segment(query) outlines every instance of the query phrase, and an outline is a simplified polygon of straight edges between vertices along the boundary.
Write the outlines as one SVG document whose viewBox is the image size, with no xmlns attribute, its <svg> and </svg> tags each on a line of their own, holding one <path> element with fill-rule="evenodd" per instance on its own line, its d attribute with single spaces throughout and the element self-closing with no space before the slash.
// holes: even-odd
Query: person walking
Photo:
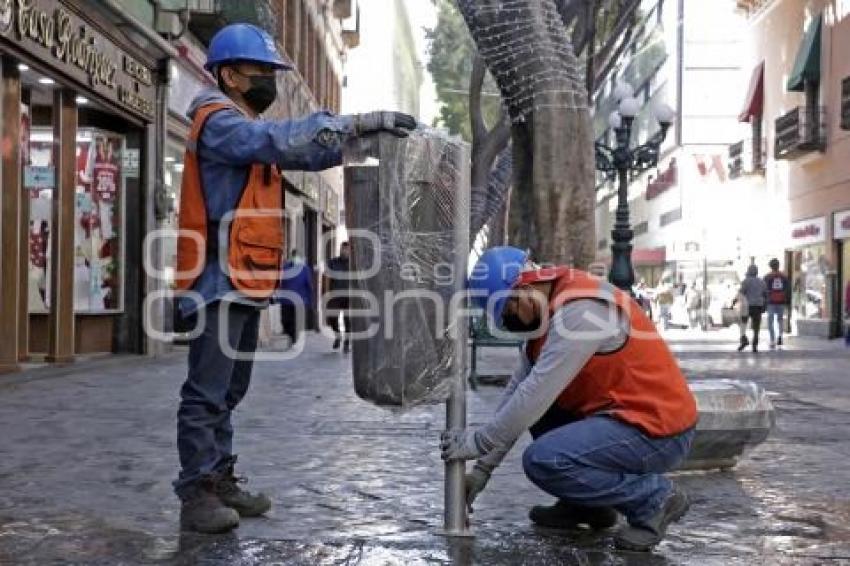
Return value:
<svg viewBox="0 0 850 566">
<path fill-rule="evenodd" d="M 746 276 L 741 285 L 738 296 L 733 301 L 733 308 L 741 298 L 743 313 L 741 327 L 741 338 L 738 351 L 744 350 L 749 344 L 746 335 L 748 320 L 751 324 L 753 333 L 752 346 L 752 352 L 758 352 L 758 338 L 762 315 L 764 311 L 767 298 L 767 288 L 763 279 L 758 277 L 758 267 L 752 263 L 747 270 Z"/>
<path fill-rule="evenodd" d="M 283 245 L 283 193 L 280 169 L 317 171 L 341 165 L 344 153 L 361 151 L 380 130 L 405 137 L 417 122 L 403 113 L 384 112 L 339 117 L 324 111 L 294 120 L 265 120 L 260 117 L 277 98 L 278 73 L 293 66 L 278 53 L 274 39 L 259 27 L 242 23 L 225 26 L 211 39 L 205 65 L 218 84 L 203 91 L 191 103 L 189 113 L 192 123 L 184 158 L 175 279 L 180 317 L 201 323 L 189 345 L 187 378 L 180 390 L 180 403 L 177 415 L 177 442 L 180 470 L 173 487 L 181 502 L 180 529 L 205 533 L 227 532 L 239 525 L 239 518 L 263 515 L 272 505 L 268 497 L 241 489 L 234 468 L 232 413 L 248 390 L 258 337 L 259 315 L 279 283 Z"/>
<path fill-rule="evenodd" d="M 284 334 L 290 339 L 290 345 L 294 345 L 299 340 L 302 333 L 307 311 L 313 308 L 314 300 L 314 288 L 312 271 L 293 248 L 289 260 L 284 264 L 279 289 L 287 293 L 280 296 L 277 300 L 281 307 L 280 314 L 281 323 Z"/>
<path fill-rule="evenodd" d="M 674 292 L 673 288 L 669 282 L 662 282 L 656 294 L 656 299 L 659 309 L 659 319 L 664 329 L 668 329 L 671 316 L 671 308 L 675 301 Z"/>
<path fill-rule="evenodd" d="M 845 345 L 850 347 L 850 281 L 848 281 L 845 288 L 844 299 L 844 303 L 845 325 L 846 325 L 845 332 Z"/>
<path fill-rule="evenodd" d="M 779 270 L 780 263 L 778 259 L 774 258 L 769 261 L 771 272 L 764 276 L 764 280 L 767 290 L 767 322 L 770 339 L 770 349 L 783 346 L 784 316 L 786 305 L 790 304 L 791 296 L 791 286 L 788 277 Z M 773 328 L 776 323 L 776 330 Z"/>
<path fill-rule="evenodd" d="M 673 355 L 651 321 L 631 296 L 602 279 L 569 267 L 534 268 L 527 263 L 527 253 L 514 247 L 496 247 L 483 252 L 469 278 L 469 288 L 476 307 L 483 309 L 494 326 L 527 338 L 517 366 L 493 418 L 481 427 L 447 431 L 441 436 L 441 455 L 444 460 L 476 460 L 473 470 L 466 478 L 466 500 L 470 506 L 489 481 L 491 474 L 527 428 L 534 439 L 522 455 L 523 470 L 530 481 L 558 500 L 554 505 L 532 507 L 529 517 L 537 525 L 560 528 L 576 528 L 583 523 L 597 530 L 615 526 L 621 512 L 628 522 L 613 538 L 617 548 L 647 552 L 664 538 L 669 524 L 681 518 L 689 509 L 689 497 L 682 488 L 663 475 L 683 462 L 690 448 L 698 415 L 695 400 Z"/>
<path fill-rule="evenodd" d="M 350 343 L 348 335 L 351 331 L 351 320 L 349 316 L 350 298 L 348 294 L 350 289 L 350 281 L 348 277 L 350 266 L 350 244 L 346 241 L 340 245 L 340 255 L 327 261 L 327 269 L 323 277 L 323 294 L 325 305 L 326 321 L 334 333 L 333 350 L 339 349 L 341 340 L 343 344 L 343 351 L 348 354 L 350 347 Z M 339 322 L 342 315 L 344 328 L 341 332 Z"/>
<path fill-rule="evenodd" d="M 690 329 L 697 328 L 701 323 L 702 293 L 701 288 L 698 287 L 697 281 L 693 281 L 685 292 L 685 302 L 688 314 L 689 322 Z"/>
</svg>

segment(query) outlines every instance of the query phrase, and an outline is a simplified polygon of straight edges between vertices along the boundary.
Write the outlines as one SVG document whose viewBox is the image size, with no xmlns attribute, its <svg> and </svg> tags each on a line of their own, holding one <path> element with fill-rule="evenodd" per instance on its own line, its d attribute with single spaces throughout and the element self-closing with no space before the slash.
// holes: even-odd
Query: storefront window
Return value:
<svg viewBox="0 0 850 566">
<path fill-rule="evenodd" d="M 74 292 L 74 309 L 78 312 L 99 312 L 123 310 L 123 225 L 124 179 L 122 171 L 122 161 L 125 145 L 124 136 L 98 129 L 80 129 L 77 136 L 76 160 L 77 168 L 75 203 Z"/>
<path fill-rule="evenodd" d="M 826 244 L 817 244 L 804 247 L 794 252 L 794 270 L 792 282 L 793 288 L 793 307 L 797 317 L 805 319 L 822 319 L 829 318 L 829 313 L 827 305 L 827 273 L 832 270 L 826 252 Z"/>
<path fill-rule="evenodd" d="M 31 105 L 22 104 L 21 159 L 23 166 L 23 185 L 25 193 L 29 199 L 29 231 L 28 308 L 31 313 L 47 313 L 50 305 L 50 251 L 53 191 L 55 187 L 55 174 L 52 130 L 32 126 Z"/>
</svg>

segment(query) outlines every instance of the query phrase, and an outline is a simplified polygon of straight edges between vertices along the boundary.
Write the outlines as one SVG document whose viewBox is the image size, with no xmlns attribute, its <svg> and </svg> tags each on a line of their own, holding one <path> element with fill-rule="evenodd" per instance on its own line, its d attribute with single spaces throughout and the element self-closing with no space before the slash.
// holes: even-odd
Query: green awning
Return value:
<svg viewBox="0 0 850 566">
<path fill-rule="evenodd" d="M 798 51 L 793 69 L 787 83 L 787 90 L 803 92 L 806 81 L 819 82 L 820 74 L 822 14 L 819 14 L 810 24 L 808 28 Z"/>
</svg>

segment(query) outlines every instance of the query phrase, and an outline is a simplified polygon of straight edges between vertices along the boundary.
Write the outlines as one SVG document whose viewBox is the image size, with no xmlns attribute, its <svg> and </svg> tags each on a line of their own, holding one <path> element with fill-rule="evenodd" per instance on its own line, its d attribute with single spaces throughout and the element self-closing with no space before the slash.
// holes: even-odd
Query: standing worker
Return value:
<svg viewBox="0 0 850 566">
<path fill-rule="evenodd" d="M 763 278 L 767 289 L 767 322 L 770 339 L 770 348 L 783 347 L 784 315 L 786 305 L 790 304 L 791 294 L 791 288 L 789 279 L 783 272 L 779 271 L 780 264 L 778 259 L 774 258 L 768 263 L 771 271 Z M 774 323 L 777 323 L 778 337 L 774 329 Z"/>
<path fill-rule="evenodd" d="M 749 343 L 746 336 L 748 318 L 751 323 L 753 332 L 752 347 L 753 352 L 758 352 L 758 339 L 762 315 L 764 311 L 767 298 L 767 288 L 764 281 L 758 277 L 758 268 L 754 263 L 747 268 L 746 276 L 741 285 L 738 296 L 733 300 L 732 307 L 738 303 L 738 297 L 742 298 L 742 303 L 743 312 L 741 326 L 741 336 L 738 351 L 744 350 Z"/>
<path fill-rule="evenodd" d="M 348 116 L 319 112 L 301 119 L 274 121 L 259 117 L 277 98 L 277 73 L 293 67 L 278 54 L 274 40 L 262 29 L 248 24 L 232 24 L 221 29 L 211 40 L 206 65 L 219 84 L 197 95 L 188 112 L 193 121 L 187 145 L 181 194 L 176 279 L 177 289 L 184 292 L 177 302 L 181 315 L 202 324 L 190 343 L 188 376 L 180 392 L 177 440 L 181 470 L 173 488 L 182 502 L 180 520 L 182 529 L 207 533 L 225 532 L 238 526 L 239 517 L 259 516 L 271 507 L 269 497 L 240 489 L 234 471 L 231 414 L 248 389 L 257 340 L 259 315 L 278 285 L 284 241 L 282 220 L 283 190 L 279 168 L 314 171 L 341 165 L 344 151 L 363 151 L 371 135 L 384 130 L 403 137 L 417 125 L 411 116 L 390 111 Z"/>
<path fill-rule="evenodd" d="M 441 443 L 443 460 L 479 459 L 465 481 L 469 506 L 486 485 L 491 474 L 526 428 L 535 439 L 522 455 L 525 474 L 537 486 L 559 500 L 553 506 L 532 508 L 529 519 L 542 526 L 573 529 L 584 523 L 598 530 L 616 525 L 619 511 L 629 523 L 615 535 L 618 548 L 647 551 L 662 540 L 670 523 L 684 516 L 690 504 L 687 494 L 662 474 L 681 464 L 690 449 L 697 417 L 696 402 L 673 356 L 648 317 L 628 294 L 585 272 L 565 267 L 526 270 L 526 253 L 513 247 L 498 247 L 485 251 L 476 265 L 468 282 L 475 302 L 485 308 L 493 324 L 510 332 L 523 332 L 528 339 L 522 356 L 493 419 L 482 428 L 444 432 Z"/>
<path fill-rule="evenodd" d="M 322 287 L 323 297 L 327 297 L 325 303 L 326 321 L 335 334 L 332 349 L 337 350 L 343 340 L 343 351 L 348 354 L 350 347 L 350 341 L 348 336 L 351 332 L 351 320 L 349 315 L 350 301 L 349 293 L 350 289 L 350 281 L 347 276 L 350 269 L 350 244 L 346 241 L 340 245 L 340 255 L 327 261 L 327 268 L 322 280 Z M 340 331 L 339 323 L 340 315 L 343 319 L 344 331 Z"/>
</svg>

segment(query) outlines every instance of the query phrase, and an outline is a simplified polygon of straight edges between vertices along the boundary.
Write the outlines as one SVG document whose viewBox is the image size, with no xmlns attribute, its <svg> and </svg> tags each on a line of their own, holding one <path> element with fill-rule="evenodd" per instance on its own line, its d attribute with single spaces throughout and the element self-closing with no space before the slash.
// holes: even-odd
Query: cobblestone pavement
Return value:
<svg viewBox="0 0 850 566">
<path fill-rule="evenodd" d="M 550 500 L 524 479 L 520 464 L 521 447 L 516 448 L 481 496 L 473 518 L 474 540 L 451 541 L 436 535 L 442 516 L 442 469 L 436 442 L 444 421 L 442 407 L 423 407 L 398 415 L 362 402 L 353 394 L 347 356 L 329 351 L 329 340 L 310 335 L 307 352 L 292 361 L 257 363 L 251 392 L 236 413 L 239 470 L 252 478 L 249 487 L 269 492 L 276 506 L 267 518 L 246 520 L 234 534 L 224 536 L 178 535 L 178 506 L 169 486 L 176 472 L 175 420 L 177 392 L 185 372 L 185 356 L 179 353 L 159 360 L 125 357 L 0 377 L 0 429 L 3 437 L 0 464 L 0 564 L 387 564 L 795 564 L 850 563 L 850 474 L 846 465 L 850 454 L 850 352 L 835 342 L 792 340 L 785 352 L 734 353 L 734 332 L 691 334 L 673 330 L 667 334 L 690 378 L 734 377 L 757 380 L 772 392 L 779 416 L 773 436 L 729 472 L 679 474 L 679 480 L 691 493 L 695 504 L 684 520 L 671 528 L 668 539 L 652 554 L 614 552 L 610 534 L 569 534 L 532 528 L 527 519 L 528 506 Z M 502 391 L 483 386 L 470 394 L 470 422 L 484 423 Z M 485 350 L 483 367 L 503 368 L 511 364 L 511 351 Z"/>
</svg>

